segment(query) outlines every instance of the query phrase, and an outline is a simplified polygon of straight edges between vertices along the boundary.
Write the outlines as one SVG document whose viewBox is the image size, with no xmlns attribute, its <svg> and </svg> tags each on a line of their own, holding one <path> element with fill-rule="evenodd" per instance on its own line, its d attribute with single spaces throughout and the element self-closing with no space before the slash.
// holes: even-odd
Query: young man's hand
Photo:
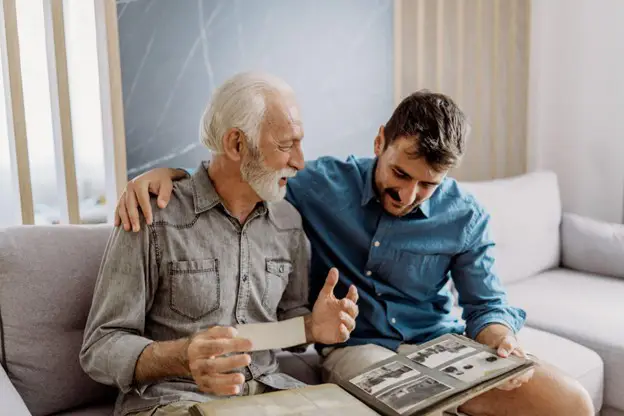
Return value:
<svg viewBox="0 0 624 416">
<path fill-rule="evenodd" d="M 355 319 L 359 313 L 357 305 L 358 295 L 356 287 L 352 285 L 349 290 L 346 297 L 340 300 L 335 297 L 333 291 L 338 281 L 339 277 L 337 269 L 332 268 L 329 272 L 324 286 L 320 292 L 318 297 L 314 305 L 312 313 L 305 318 L 306 334 L 307 341 L 312 343 L 317 342 L 325 344 L 329 344 L 340 343 L 346 341 L 355 327 Z"/>
<path fill-rule="evenodd" d="M 497 350 L 497 354 L 502 358 L 506 358 L 511 354 L 515 355 L 522 358 L 527 358 L 526 354 L 518 342 L 514 334 L 506 326 L 499 324 L 491 324 L 486 327 L 477 335 L 476 340 L 481 343 Z M 498 389 L 508 391 L 516 389 L 526 383 L 532 378 L 535 371 L 531 369 L 517 377 L 512 379 L 497 387 Z"/>
<path fill-rule="evenodd" d="M 153 219 L 152 210 L 150 204 L 150 193 L 158 196 L 158 205 L 161 209 L 166 207 L 169 201 L 172 192 L 173 180 L 183 178 L 187 174 L 179 169 L 163 168 L 157 168 L 144 173 L 135 178 L 127 184 L 118 202 L 115 212 L 115 226 L 123 225 L 124 230 L 137 232 L 140 230 L 139 211 L 139 207 L 145 218 L 147 224 L 151 224 Z"/>
</svg>

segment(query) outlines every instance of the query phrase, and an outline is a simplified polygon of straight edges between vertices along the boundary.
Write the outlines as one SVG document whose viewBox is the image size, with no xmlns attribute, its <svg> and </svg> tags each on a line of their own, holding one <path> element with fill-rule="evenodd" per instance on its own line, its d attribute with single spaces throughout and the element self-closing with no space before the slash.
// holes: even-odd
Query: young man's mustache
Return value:
<svg viewBox="0 0 624 416">
<path fill-rule="evenodd" d="M 385 191 L 385 193 L 389 195 L 392 199 L 398 202 L 401 202 L 401 199 L 399 194 L 396 190 L 391 188 L 387 188 Z"/>
</svg>

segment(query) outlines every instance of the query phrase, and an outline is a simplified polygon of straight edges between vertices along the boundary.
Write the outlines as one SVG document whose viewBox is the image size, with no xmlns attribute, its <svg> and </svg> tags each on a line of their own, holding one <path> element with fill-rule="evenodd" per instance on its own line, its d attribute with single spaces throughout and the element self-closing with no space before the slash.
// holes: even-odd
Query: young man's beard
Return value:
<svg viewBox="0 0 624 416">
<path fill-rule="evenodd" d="M 247 160 L 241 165 L 241 173 L 243 180 L 247 182 L 256 193 L 263 201 L 270 202 L 276 202 L 281 200 L 285 197 L 286 190 L 286 186 L 280 186 L 279 182 L 281 178 L 287 178 L 295 176 L 296 170 L 291 168 L 287 168 L 276 171 L 269 168 L 265 165 L 263 156 L 258 150 L 251 150 Z"/>
</svg>

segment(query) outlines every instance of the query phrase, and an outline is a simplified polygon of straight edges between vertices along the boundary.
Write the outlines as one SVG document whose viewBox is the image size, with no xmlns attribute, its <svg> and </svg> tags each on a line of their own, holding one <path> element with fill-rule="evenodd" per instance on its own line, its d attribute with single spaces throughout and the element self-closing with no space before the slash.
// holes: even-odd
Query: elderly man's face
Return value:
<svg viewBox="0 0 624 416">
<path fill-rule="evenodd" d="M 283 199 L 285 195 L 287 180 L 304 167 L 304 159 L 301 144 L 303 137 L 303 127 L 299 114 L 299 109 L 293 97 L 271 97 L 267 101 L 265 120 L 261 129 L 258 149 L 249 149 L 241 167 L 242 176 L 250 185 L 262 200 L 271 202 Z"/>
</svg>

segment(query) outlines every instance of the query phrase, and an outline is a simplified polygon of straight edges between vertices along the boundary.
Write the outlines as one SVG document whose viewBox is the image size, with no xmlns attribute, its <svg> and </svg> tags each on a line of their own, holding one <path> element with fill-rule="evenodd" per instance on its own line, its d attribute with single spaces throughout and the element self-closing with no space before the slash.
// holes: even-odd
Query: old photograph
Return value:
<svg viewBox="0 0 624 416">
<path fill-rule="evenodd" d="M 438 381 L 429 376 L 425 376 L 418 379 L 409 381 L 387 391 L 379 395 L 378 399 L 396 411 L 402 414 L 426 400 L 453 389 L 451 387 Z"/>
<path fill-rule="evenodd" d="M 400 362 L 392 362 L 383 366 L 373 369 L 350 380 L 350 382 L 371 395 L 375 395 L 380 391 L 391 386 L 413 377 L 420 375 L 420 372 Z"/>
<path fill-rule="evenodd" d="M 435 368 L 451 360 L 456 359 L 465 355 L 476 351 L 475 349 L 456 340 L 451 339 L 439 343 L 409 355 L 407 357 L 413 361 L 430 368 Z"/>
<path fill-rule="evenodd" d="M 488 352 L 481 352 L 481 353 L 468 357 L 440 370 L 453 377 L 465 382 L 470 383 L 492 375 L 504 369 L 513 367 L 514 363 L 510 360 L 502 358 Z"/>
</svg>

